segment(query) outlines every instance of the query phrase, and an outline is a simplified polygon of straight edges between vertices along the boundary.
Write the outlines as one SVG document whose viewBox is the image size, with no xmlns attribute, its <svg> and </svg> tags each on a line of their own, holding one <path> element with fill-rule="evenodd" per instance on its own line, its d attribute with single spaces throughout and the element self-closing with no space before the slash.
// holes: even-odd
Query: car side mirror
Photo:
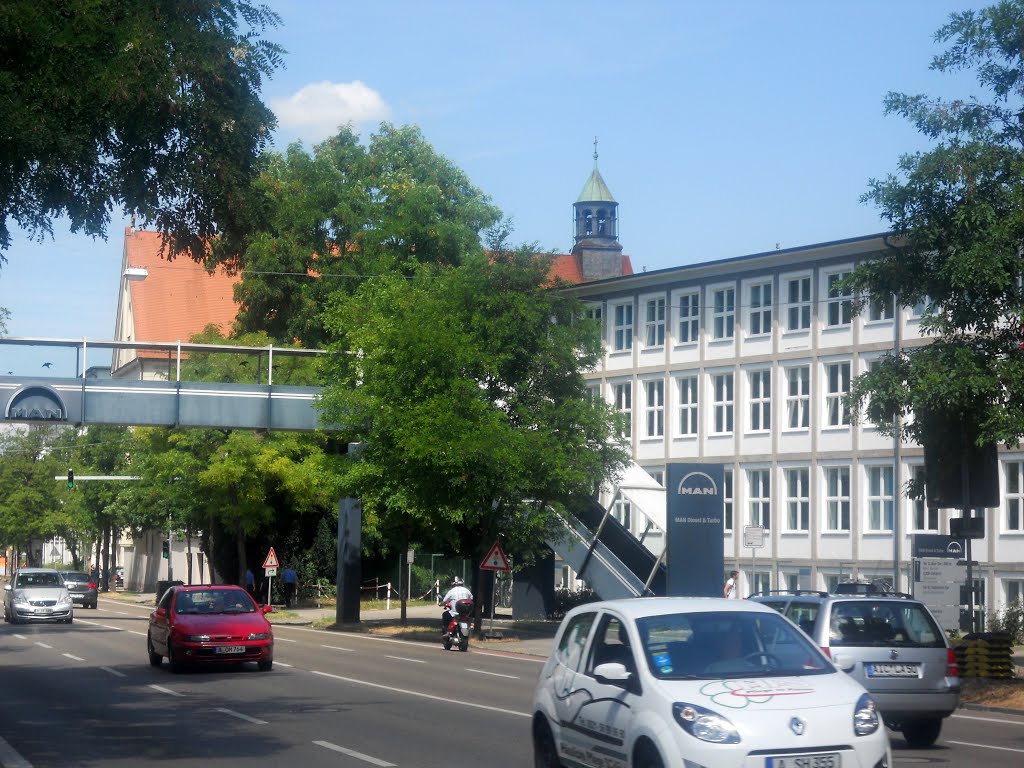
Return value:
<svg viewBox="0 0 1024 768">
<path fill-rule="evenodd" d="M 264 605 L 260 608 L 263 614 L 268 614 L 272 612 L 273 612 L 273 606 L 268 604 L 269 605 Z"/>
<path fill-rule="evenodd" d="M 627 687 L 633 675 L 622 663 L 614 662 L 610 662 L 601 664 L 594 668 L 593 675 L 598 681 L 604 684 L 610 684 L 622 687 Z"/>
<path fill-rule="evenodd" d="M 835 666 L 847 673 L 852 671 L 856 663 L 856 659 L 854 656 L 847 654 L 835 654 L 832 659 Z"/>
<path fill-rule="evenodd" d="M 8 583 L 9 584 L 5 584 L 4 587 L 5 591 L 11 591 L 12 589 L 12 585 Z"/>
</svg>

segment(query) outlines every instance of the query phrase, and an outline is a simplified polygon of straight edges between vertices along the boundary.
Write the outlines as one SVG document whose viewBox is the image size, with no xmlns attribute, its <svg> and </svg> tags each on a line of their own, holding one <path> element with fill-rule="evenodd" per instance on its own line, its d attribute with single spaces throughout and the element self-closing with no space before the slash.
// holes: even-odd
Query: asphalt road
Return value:
<svg viewBox="0 0 1024 768">
<path fill-rule="evenodd" d="M 64 768 L 126 766 L 265 766 L 353 768 L 381 767 L 426 768 L 477 763 L 493 768 L 525 768 L 533 764 L 529 733 L 529 702 L 541 659 L 471 647 L 470 653 L 444 652 L 438 644 L 397 641 L 371 636 L 277 625 L 274 671 L 259 673 L 254 666 L 172 675 L 166 665 L 150 668 L 144 647 L 149 607 L 101 600 L 99 610 L 77 610 L 74 625 L 0 625 L 0 764 L 6 768 Z M 895 766 L 922 765 L 1019 767 L 1024 759 L 1024 716 L 964 710 L 946 722 L 939 744 L 930 750 L 909 750 L 894 733 Z"/>
</svg>

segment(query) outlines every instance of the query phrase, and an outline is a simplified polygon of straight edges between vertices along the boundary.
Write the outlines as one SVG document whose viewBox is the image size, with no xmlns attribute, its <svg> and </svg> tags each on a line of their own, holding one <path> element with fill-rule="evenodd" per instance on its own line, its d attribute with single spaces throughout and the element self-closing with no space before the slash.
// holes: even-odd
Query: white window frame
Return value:
<svg viewBox="0 0 1024 768">
<path fill-rule="evenodd" d="M 726 534 L 730 534 L 734 532 L 734 474 L 732 469 L 725 469 L 723 481 L 723 518 L 724 530 Z"/>
<path fill-rule="evenodd" d="M 915 532 L 932 533 L 939 533 L 940 527 L 939 509 L 928 506 L 926 489 L 923 483 L 926 468 L 921 464 L 909 466 L 909 474 L 913 481 L 920 480 L 925 493 L 923 497 L 911 500 L 911 530 Z"/>
<path fill-rule="evenodd" d="M 666 301 L 664 297 L 648 299 L 645 302 L 645 346 L 648 348 L 663 347 L 665 343 L 666 329 L 665 321 L 666 315 Z"/>
<path fill-rule="evenodd" d="M 679 409 L 678 431 L 680 435 L 689 436 L 697 436 L 699 428 L 699 377 L 695 374 L 676 378 Z"/>
<path fill-rule="evenodd" d="M 624 436 L 631 436 L 632 432 L 632 382 L 620 382 L 612 384 L 613 404 L 614 409 L 620 413 L 625 414 L 627 423 Z"/>
<path fill-rule="evenodd" d="M 809 533 L 810 529 L 810 467 L 805 467 L 784 468 L 784 473 L 786 497 L 786 530 L 790 532 L 803 533 Z"/>
<path fill-rule="evenodd" d="M 711 307 L 712 325 L 712 339 L 718 341 L 733 339 L 735 334 L 735 313 L 736 307 L 735 294 L 735 286 L 723 286 L 712 289 L 712 303 Z"/>
<path fill-rule="evenodd" d="M 732 434 L 734 432 L 735 380 L 733 371 L 724 373 L 712 374 L 713 394 L 713 413 L 712 424 L 713 434 L 718 435 Z"/>
<path fill-rule="evenodd" d="M 612 516 L 628 530 L 632 532 L 631 523 L 632 525 L 632 515 L 631 502 L 620 495 L 614 502 L 612 510 Z"/>
<path fill-rule="evenodd" d="M 865 468 L 867 479 L 865 490 L 866 511 L 865 532 L 870 533 L 891 533 L 893 529 L 893 518 L 895 510 L 894 466 L 887 464 L 885 465 L 869 465 Z"/>
<path fill-rule="evenodd" d="M 679 295 L 677 300 L 679 316 L 678 335 L 677 342 L 681 344 L 691 344 L 699 342 L 701 304 L 699 291 L 689 291 Z"/>
<path fill-rule="evenodd" d="M 811 370 L 809 364 L 791 366 L 784 368 L 786 380 L 786 430 L 807 430 L 810 426 L 810 404 Z M 797 391 L 793 392 L 795 386 Z"/>
<path fill-rule="evenodd" d="M 752 283 L 748 286 L 749 306 L 748 336 L 761 336 L 770 335 L 772 331 L 773 293 L 773 285 L 770 280 Z"/>
<path fill-rule="evenodd" d="M 824 281 L 826 296 L 826 312 L 825 325 L 829 328 L 835 328 L 849 326 L 852 322 L 852 291 L 848 290 L 841 292 L 833 286 L 839 281 L 849 276 L 850 272 L 847 268 L 846 270 L 826 272 Z"/>
<path fill-rule="evenodd" d="M 824 466 L 824 485 L 825 503 L 824 510 L 825 518 L 823 522 L 825 532 L 832 533 L 849 533 L 851 523 L 851 469 L 849 465 Z"/>
<path fill-rule="evenodd" d="M 812 288 L 810 275 L 795 275 L 784 278 L 786 289 L 786 332 L 793 332 L 805 331 L 810 329 L 812 316 Z"/>
<path fill-rule="evenodd" d="M 770 368 L 752 370 L 748 371 L 748 381 L 749 391 L 748 395 L 749 407 L 749 432 L 767 432 L 771 430 L 771 411 L 772 399 L 771 394 L 772 372 Z"/>
<path fill-rule="evenodd" d="M 644 404 L 645 410 L 645 437 L 664 437 L 665 395 L 664 379 L 646 379 L 644 383 L 645 400 Z"/>
<path fill-rule="evenodd" d="M 766 531 L 770 530 L 771 518 L 771 471 L 765 468 L 747 469 L 748 501 L 748 525 L 763 527 Z"/>
<path fill-rule="evenodd" d="M 613 304 L 612 309 L 612 332 L 613 340 L 612 347 L 614 352 L 623 352 L 631 350 L 633 345 L 634 325 L 633 302 Z"/>
<path fill-rule="evenodd" d="M 1003 513 L 1001 517 L 1003 531 L 1009 533 L 1024 533 L 1024 461 L 1006 461 L 1004 467 L 1006 490 L 1004 496 Z"/>
<path fill-rule="evenodd" d="M 868 304 L 868 320 L 872 322 L 877 322 L 890 321 L 894 318 L 895 312 L 895 297 L 890 295 L 886 300 L 878 300 L 874 298 L 869 299 Z"/>
<path fill-rule="evenodd" d="M 851 382 L 851 362 L 849 360 L 824 363 L 826 388 L 825 409 L 825 427 L 846 427 L 850 425 L 850 415 L 844 399 L 850 390 Z"/>
<path fill-rule="evenodd" d="M 1024 600 L 1024 579 L 1007 578 L 1003 580 L 1003 588 L 1007 607 L 1013 604 Z"/>
</svg>

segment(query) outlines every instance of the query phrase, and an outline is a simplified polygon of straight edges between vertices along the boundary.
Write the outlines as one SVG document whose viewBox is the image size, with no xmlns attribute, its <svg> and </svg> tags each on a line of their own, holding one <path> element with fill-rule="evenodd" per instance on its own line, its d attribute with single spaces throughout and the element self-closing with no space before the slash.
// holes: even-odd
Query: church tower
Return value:
<svg viewBox="0 0 1024 768">
<path fill-rule="evenodd" d="M 597 138 L 594 142 L 594 167 L 574 206 L 575 237 L 572 252 L 580 266 L 580 270 L 585 281 L 621 276 L 623 272 L 622 246 L 618 241 L 617 204 L 598 170 Z"/>
</svg>

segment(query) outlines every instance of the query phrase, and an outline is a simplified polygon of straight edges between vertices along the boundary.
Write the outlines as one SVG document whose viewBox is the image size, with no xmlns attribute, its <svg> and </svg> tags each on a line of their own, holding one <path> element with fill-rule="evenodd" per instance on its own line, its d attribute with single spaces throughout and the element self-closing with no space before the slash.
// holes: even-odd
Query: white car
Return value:
<svg viewBox="0 0 1024 768">
<path fill-rule="evenodd" d="M 577 607 L 567 614 L 556 635 L 553 650 L 540 675 L 532 704 L 535 767 L 573 766 L 655 768 L 684 765 L 691 768 L 888 768 L 893 765 L 889 741 L 873 700 L 860 684 L 834 666 L 797 626 L 765 605 L 717 598 L 641 598 L 598 602 Z"/>
<path fill-rule="evenodd" d="M 14 573 L 11 583 L 4 585 L 4 619 L 12 624 L 24 621 L 40 621 L 73 623 L 73 601 L 60 572 L 54 569 L 38 568 L 21 568 Z"/>
</svg>

